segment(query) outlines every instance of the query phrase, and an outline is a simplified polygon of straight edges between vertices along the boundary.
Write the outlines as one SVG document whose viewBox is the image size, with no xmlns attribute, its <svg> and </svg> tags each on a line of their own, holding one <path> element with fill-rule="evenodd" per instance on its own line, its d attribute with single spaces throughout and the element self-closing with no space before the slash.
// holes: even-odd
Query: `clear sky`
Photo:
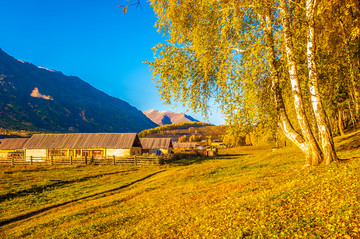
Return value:
<svg viewBox="0 0 360 239">
<path fill-rule="evenodd" d="M 67 75 L 77 76 L 103 92 L 126 101 L 140 110 L 147 110 L 152 109 L 173 111 L 186 113 L 202 121 L 201 115 L 192 113 L 179 105 L 178 108 L 163 104 L 159 97 L 148 66 L 142 63 L 145 60 L 153 60 L 153 54 L 152 49 L 157 43 L 164 42 L 164 38 L 154 27 L 156 18 L 148 2 L 142 0 L 142 9 L 134 7 L 129 8 L 126 14 L 117 6 L 127 4 L 127 0 L 0 0 L 0 48 L 10 55 L 20 60 L 27 61 L 39 66 L 60 71 Z M 224 120 L 214 107 L 209 118 L 210 123 L 217 124 L 224 124 Z"/>
</svg>

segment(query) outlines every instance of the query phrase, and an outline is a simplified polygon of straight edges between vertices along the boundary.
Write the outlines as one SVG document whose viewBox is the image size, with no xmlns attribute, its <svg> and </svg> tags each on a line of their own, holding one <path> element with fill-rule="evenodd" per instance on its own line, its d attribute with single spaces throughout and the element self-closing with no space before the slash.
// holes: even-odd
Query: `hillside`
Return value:
<svg viewBox="0 0 360 239">
<path fill-rule="evenodd" d="M 0 50 L 0 126 L 6 129 L 36 131 L 59 132 L 138 132 L 145 129 L 157 126 L 152 122 L 140 111 L 126 102 L 117 98 L 109 96 L 93 87 L 79 78 L 74 76 L 67 76 L 60 72 L 36 66 L 30 63 L 17 60 Z"/>
<path fill-rule="evenodd" d="M 0 191 L 0 207 L 2 212 L 0 216 L 0 237 L 5 238 L 173 238 L 360 238 L 360 183 L 358 179 L 360 175 L 360 148 L 353 148 L 360 140 L 360 131 L 336 139 L 336 144 L 340 158 L 350 159 L 341 163 L 301 170 L 304 163 L 304 157 L 296 147 L 287 147 L 275 150 L 264 147 L 244 147 L 220 150 L 220 156 L 213 159 L 197 158 L 176 161 L 163 167 L 133 168 L 108 166 L 98 167 L 91 166 L 58 168 L 49 166 L 43 167 L 27 167 L 23 168 L 1 167 L 0 179 L 3 185 Z"/>
<path fill-rule="evenodd" d="M 213 140 L 220 140 L 226 132 L 226 126 L 214 126 L 210 124 L 198 122 L 192 122 L 188 123 L 181 123 L 169 125 L 160 126 L 152 129 L 145 130 L 139 133 L 139 137 L 156 138 L 165 137 L 169 137 L 173 139 L 173 141 L 178 141 L 179 138 L 185 135 L 188 138 L 193 135 L 200 137 L 202 139 L 210 138 Z"/>
<path fill-rule="evenodd" d="M 199 121 L 190 116 L 183 113 L 177 113 L 169 111 L 160 111 L 152 109 L 153 110 L 143 111 L 144 114 L 155 123 L 159 125 L 163 125 L 180 123 L 191 122 L 199 122 Z"/>
</svg>

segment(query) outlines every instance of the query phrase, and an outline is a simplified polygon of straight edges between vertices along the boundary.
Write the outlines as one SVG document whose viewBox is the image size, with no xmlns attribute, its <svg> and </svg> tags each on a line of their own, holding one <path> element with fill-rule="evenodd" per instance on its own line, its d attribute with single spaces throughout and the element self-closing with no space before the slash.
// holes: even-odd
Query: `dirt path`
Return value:
<svg viewBox="0 0 360 239">
<path fill-rule="evenodd" d="M 46 207 L 38 210 L 21 215 L 0 222 L 0 227 L 16 222 L 33 217 L 47 211 L 67 205 L 72 203 L 79 202 L 79 201 L 87 199 L 101 195 L 115 192 L 126 188 L 136 184 L 154 176 L 167 170 L 162 170 L 148 175 L 142 178 L 124 185 L 116 188 L 104 191 L 90 195 L 72 200 L 65 202 Z"/>
</svg>

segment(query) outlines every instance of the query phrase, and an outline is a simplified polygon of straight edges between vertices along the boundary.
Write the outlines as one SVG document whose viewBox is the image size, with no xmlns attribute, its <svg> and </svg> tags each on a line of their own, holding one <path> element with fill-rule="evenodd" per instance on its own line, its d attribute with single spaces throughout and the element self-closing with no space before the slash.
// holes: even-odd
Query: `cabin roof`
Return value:
<svg viewBox="0 0 360 239">
<path fill-rule="evenodd" d="M 76 133 L 72 134 L 34 134 L 28 141 L 23 148 L 30 149 L 70 149 L 93 148 L 101 148 L 124 149 L 128 149 L 134 147 L 141 147 L 140 141 L 136 133 Z"/>
<path fill-rule="evenodd" d="M 172 147 L 173 147 L 171 138 L 140 138 L 141 144 L 144 149 L 166 149 Z"/>
<path fill-rule="evenodd" d="M 187 142 L 181 143 L 183 142 L 179 143 L 181 142 L 174 142 L 173 144 L 174 148 L 195 148 L 197 145 L 197 143 Z"/>
<path fill-rule="evenodd" d="M 4 139 L 1 139 L 0 142 L 0 150 L 11 150 L 20 149 L 24 149 L 24 146 L 29 139 L 30 138 L 8 138 Z"/>
</svg>

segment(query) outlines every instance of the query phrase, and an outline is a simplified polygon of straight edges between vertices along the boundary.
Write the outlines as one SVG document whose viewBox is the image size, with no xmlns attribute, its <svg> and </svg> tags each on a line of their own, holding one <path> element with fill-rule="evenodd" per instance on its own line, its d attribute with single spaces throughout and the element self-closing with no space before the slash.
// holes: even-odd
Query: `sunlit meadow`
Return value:
<svg viewBox="0 0 360 239">
<path fill-rule="evenodd" d="M 360 131 L 336 139 L 339 157 L 349 160 L 327 166 L 320 166 L 303 170 L 304 157 L 296 148 L 291 146 L 278 149 L 267 147 L 242 147 L 222 150 L 217 158 L 196 158 L 178 160 L 166 165 L 143 168 L 126 168 L 118 166 L 52 167 L 1 167 L 0 210 L 1 238 L 193 238 L 360 238 L 360 185 L 359 181 L 360 163 L 359 157 Z"/>
</svg>

